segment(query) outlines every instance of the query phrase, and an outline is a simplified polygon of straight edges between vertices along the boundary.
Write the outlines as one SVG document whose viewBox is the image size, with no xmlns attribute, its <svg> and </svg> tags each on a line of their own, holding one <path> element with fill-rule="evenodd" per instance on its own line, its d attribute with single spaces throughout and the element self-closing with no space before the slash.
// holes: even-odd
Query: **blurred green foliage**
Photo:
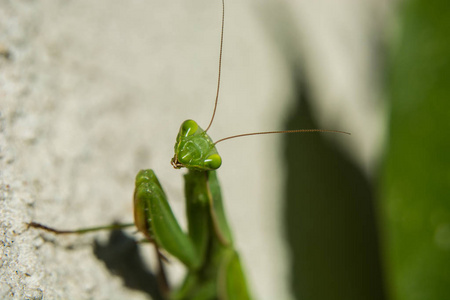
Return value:
<svg viewBox="0 0 450 300">
<path fill-rule="evenodd" d="M 394 37 L 392 50 L 387 63 L 387 95 L 389 110 L 388 138 L 378 181 L 371 180 L 329 141 L 321 135 L 285 136 L 287 174 L 285 214 L 287 236 L 293 256 L 291 285 L 297 299 L 306 300 L 352 299 L 431 300 L 450 300 L 450 0 L 413 0 L 401 2 L 398 8 L 398 35 Z M 285 128 L 318 128 L 309 111 L 307 88 L 306 84 L 299 86 L 298 106 Z"/>
<path fill-rule="evenodd" d="M 450 299 L 450 106 L 450 0 L 416 1 L 404 1 L 401 9 L 400 24 L 401 31 L 389 65 L 390 71 L 389 99 L 391 107 L 389 134 L 385 163 L 381 178 L 382 185 L 380 206 L 382 214 L 382 228 L 384 236 L 384 248 L 386 272 L 392 300 L 439 300 Z"/>
</svg>

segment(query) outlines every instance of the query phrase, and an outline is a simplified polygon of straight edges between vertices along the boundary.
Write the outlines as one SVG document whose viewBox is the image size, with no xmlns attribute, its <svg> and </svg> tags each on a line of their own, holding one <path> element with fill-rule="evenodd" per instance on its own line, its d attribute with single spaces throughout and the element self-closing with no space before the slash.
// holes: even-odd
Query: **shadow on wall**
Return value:
<svg viewBox="0 0 450 300">
<path fill-rule="evenodd" d="M 135 290 L 141 291 L 151 296 L 151 299 L 160 300 L 164 299 L 158 288 L 158 281 L 156 277 L 151 271 L 146 268 L 146 265 L 140 253 L 140 248 L 135 239 L 135 238 L 129 236 L 122 231 L 116 230 L 111 232 L 107 244 L 101 244 L 96 241 L 94 245 L 94 253 L 98 259 L 104 262 L 109 271 L 117 276 L 121 277 L 126 287 Z"/>
<path fill-rule="evenodd" d="M 386 299 L 383 285 L 378 238 L 374 207 L 374 188 L 360 168 L 356 165 L 327 138 L 328 133 L 314 134 L 284 135 L 287 174 L 285 207 L 286 231 L 292 254 L 291 283 L 296 299 L 315 300 L 362 300 L 379 300 Z M 308 88 L 306 83 L 298 80 L 297 106 L 286 124 L 285 129 L 319 128 L 310 113 Z"/>
</svg>

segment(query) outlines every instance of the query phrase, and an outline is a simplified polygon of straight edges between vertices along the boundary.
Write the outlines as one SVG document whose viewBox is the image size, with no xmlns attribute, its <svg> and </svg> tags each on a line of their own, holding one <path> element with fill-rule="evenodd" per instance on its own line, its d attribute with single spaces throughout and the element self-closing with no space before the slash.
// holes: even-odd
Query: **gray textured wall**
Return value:
<svg viewBox="0 0 450 300">
<path fill-rule="evenodd" d="M 92 253 L 93 238 L 105 240 L 106 234 L 63 237 L 28 229 L 24 223 L 32 220 L 59 228 L 85 227 L 132 219 L 131 198 L 135 175 L 140 168 L 153 168 L 159 175 L 177 215 L 183 219 L 182 171 L 175 170 L 169 165 L 176 133 L 182 121 L 190 117 L 206 127 L 212 110 L 216 84 L 220 22 L 220 2 L 199 0 L 154 2 L 150 1 L 2 1 L 0 5 L 0 44 L 10 55 L 0 56 L 1 236 L 0 297 L 20 299 L 145 299 L 144 294 L 124 288 L 120 278 L 111 274 Z M 324 0 L 292 4 L 276 1 L 227 1 L 223 71 L 220 101 L 215 123 L 209 134 L 215 139 L 238 133 L 278 129 L 289 109 L 292 92 L 291 66 L 286 57 L 297 57 L 314 84 L 318 102 L 314 108 L 326 128 L 351 130 L 354 136 L 343 145 L 370 172 L 375 160 L 381 133 L 376 87 L 370 85 L 374 60 L 365 38 L 383 12 L 382 4 L 372 7 L 364 6 L 358 1 L 342 1 L 339 5 Z M 257 299 L 289 299 L 287 266 L 290 256 L 283 242 L 280 207 L 282 175 L 280 135 L 231 141 L 218 145 L 224 161 L 219 173 L 225 195 L 226 206 L 253 290 Z M 180 278 L 181 266 L 171 263 L 171 278 Z M 152 252 L 148 245 L 142 245 L 142 252 Z"/>
</svg>

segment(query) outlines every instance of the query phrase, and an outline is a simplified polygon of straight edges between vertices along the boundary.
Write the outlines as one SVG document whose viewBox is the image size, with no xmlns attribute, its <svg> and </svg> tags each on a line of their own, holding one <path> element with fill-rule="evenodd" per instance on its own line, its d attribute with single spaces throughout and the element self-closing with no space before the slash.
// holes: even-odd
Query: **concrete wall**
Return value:
<svg viewBox="0 0 450 300">
<path fill-rule="evenodd" d="M 139 169 L 153 168 L 159 176 L 177 215 L 183 220 L 182 171 L 174 170 L 169 164 L 177 131 L 182 121 L 191 117 L 206 127 L 212 111 L 216 88 L 220 23 L 220 2 L 199 0 L 181 1 L 4 1 L 0 2 L 0 60 L 1 232 L 0 299 L 146 299 L 147 295 L 124 287 L 121 278 L 112 274 L 92 253 L 92 240 L 106 241 L 106 233 L 77 236 L 57 236 L 27 227 L 26 222 L 34 221 L 58 228 L 77 228 L 132 220 L 132 194 L 135 175 Z M 292 58 L 298 59 L 313 82 L 319 103 L 315 107 L 325 128 L 350 130 L 354 138 L 344 146 L 370 173 L 380 136 L 376 88 L 372 85 L 373 55 L 364 38 L 382 12 L 382 5 L 367 8 L 357 1 L 342 1 L 338 6 L 332 1 L 300 1 L 294 4 L 275 1 L 227 1 L 222 85 L 218 112 L 210 134 L 214 139 L 245 132 L 279 129 L 292 104 Z M 223 187 L 226 207 L 254 294 L 259 299 L 289 299 L 287 266 L 290 256 L 283 242 L 280 208 L 283 165 L 279 161 L 281 136 L 242 139 L 218 144 L 224 162 L 219 174 Z M 182 267 L 172 260 L 169 270 L 174 281 L 180 278 Z M 142 250 L 152 261 L 150 245 L 142 245 Z M 335 39 L 343 33 L 348 42 Z"/>
</svg>

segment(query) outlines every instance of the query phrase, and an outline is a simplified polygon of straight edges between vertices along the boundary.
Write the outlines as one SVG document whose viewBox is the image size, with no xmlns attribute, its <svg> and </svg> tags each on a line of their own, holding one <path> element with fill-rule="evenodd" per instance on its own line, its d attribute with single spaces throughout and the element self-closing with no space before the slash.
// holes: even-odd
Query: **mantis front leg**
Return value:
<svg viewBox="0 0 450 300">
<path fill-rule="evenodd" d="M 135 222 L 138 229 L 146 235 L 151 237 L 159 248 L 164 249 L 181 261 L 188 269 L 187 275 L 183 284 L 177 292 L 171 294 L 171 299 L 230 299 L 243 300 L 250 299 L 245 278 L 238 255 L 232 246 L 231 234 L 225 216 L 221 200 L 220 190 L 215 172 L 190 171 L 185 175 L 186 189 L 186 208 L 188 220 L 188 233 L 183 232 L 171 210 L 164 192 L 156 176 L 152 170 L 144 170 L 139 172 L 136 178 L 136 187 L 134 196 L 135 210 Z"/>
<path fill-rule="evenodd" d="M 156 176 L 152 170 L 141 170 L 136 177 L 134 197 L 134 214 L 136 227 L 146 236 L 154 240 L 158 247 L 164 249 L 176 257 L 190 269 L 195 269 L 199 267 L 201 260 L 199 253 L 195 248 L 193 242 L 189 236 L 183 232 L 168 203 L 167 198 Z"/>
</svg>

